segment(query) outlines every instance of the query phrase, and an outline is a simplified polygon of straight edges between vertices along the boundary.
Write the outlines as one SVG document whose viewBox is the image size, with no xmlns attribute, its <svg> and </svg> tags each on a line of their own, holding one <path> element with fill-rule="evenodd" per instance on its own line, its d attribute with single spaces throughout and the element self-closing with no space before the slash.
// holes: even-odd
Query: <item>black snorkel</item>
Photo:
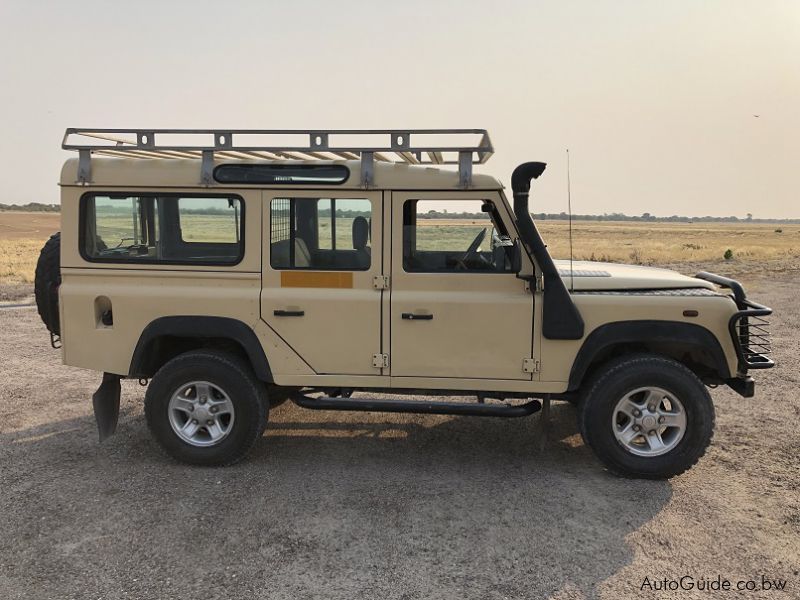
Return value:
<svg viewBox="0 0 800 600">
<path fill-rule="evenodd" d="M 543 319 L 542 332 L 545 338 L 571 340 L 583 338 L 584 332 L 584 322 L 552 259 L 530 215 L 528 204 L 531 180 L 539 177 L 545 170 L 547 164 L 539 162 L 530 162 L 519 165 L 513 172 L 511 180 L 514 202 L 513 206 L 521 238 L 522 243 L 541 269 L 543 278 Z"/>
</svg>

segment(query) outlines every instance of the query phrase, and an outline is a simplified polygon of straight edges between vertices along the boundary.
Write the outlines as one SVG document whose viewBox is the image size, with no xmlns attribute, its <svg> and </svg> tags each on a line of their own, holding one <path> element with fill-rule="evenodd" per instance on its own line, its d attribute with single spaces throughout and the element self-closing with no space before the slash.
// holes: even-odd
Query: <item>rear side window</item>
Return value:
<svg viewBox="0 0 800 600">
<path fill-rule="evenodd" d="M 121 195 L 88 194 L 81 198 L 81 254 L 86 260 L 98 262 L 127 262 L 180 264 L 229 265 L 238 263 L 243 255 L 243 230 L 244 208 L 241 198 L 234 196 Z"/>
<path fill-rule="evenodd" d="M 368 199 L 318 198 L 274 198 L 270 205 L 270 263 L 273 269 L 343 270 L 347 271 L 368 270 L 372 264 L 371 243 L 372 204 Z"/>
</svg>

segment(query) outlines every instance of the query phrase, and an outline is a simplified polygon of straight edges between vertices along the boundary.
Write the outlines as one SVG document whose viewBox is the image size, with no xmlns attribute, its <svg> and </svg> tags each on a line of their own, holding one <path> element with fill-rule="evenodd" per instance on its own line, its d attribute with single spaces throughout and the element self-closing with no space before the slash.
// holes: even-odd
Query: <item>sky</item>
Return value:
<svg viewBox="0 0 800 600">
<path fill-rule="evenodd" d="M 0 0 L 0 164 L 4 177 L 0 203 L 59 202 L 57 183 L 62 162 L 71 155 L 59 148 L 65 127 L 310 128 L 487 128 L 491 135 L 496 155 L 479 169 L 509 183 L 514 166 L 529 160 L 548 162 L 548 169 L 532 189 L 532 212 L 566 212 L 566 148 L 570 153 L 573 212 L 706 216 L 800 218 L 800 3 L 796 0 L 552 1 L 351 1 L 322 2 L 218 1 L 57 2 Z"/>
</svg>

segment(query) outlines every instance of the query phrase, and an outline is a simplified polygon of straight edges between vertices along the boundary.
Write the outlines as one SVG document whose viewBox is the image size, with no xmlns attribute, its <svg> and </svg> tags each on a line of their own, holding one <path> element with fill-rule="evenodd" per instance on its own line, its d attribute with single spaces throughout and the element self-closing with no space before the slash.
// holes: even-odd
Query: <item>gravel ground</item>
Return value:
<svg viewBox="0 0 800 600">
<path fill-rule="evenodd" d="M 692 471 L 670 481 L 627 481 L 607 474 L 576 433 L 574 408 L 554 402 L 549 443 L 540 451 L 538 416 L 517 420 L 314 412 L 286 404 L 272 412 L 270 427 L 248 461 L 228 469 L 191 468 L 173 463 L 152 444 L 142 414 L 143 387 L 124 381 L 122 415 L 118 435 L 98 445 L 89 397 L 99 382 L 99 374 L 62 366 L 33 308 L 0 310 L 0 524 L 0 598 L 159 598 L 609 598 L 720 597 L 710 593 L 639 591 L 644 579 L 722 577 L 732 581 L 788 578 L 786 592 L 725 592 L 722 597 L 800 598 L 800 469 L 798 462 L 800 322 L 797 271 L 749 281 L 751 296 L 776 308 L 773 320 L 779 368 L 758 374 L 757 398 L 745 401 L 726 388 L 715 390 L 718 429 L 710 451 Z"/>
</svg>

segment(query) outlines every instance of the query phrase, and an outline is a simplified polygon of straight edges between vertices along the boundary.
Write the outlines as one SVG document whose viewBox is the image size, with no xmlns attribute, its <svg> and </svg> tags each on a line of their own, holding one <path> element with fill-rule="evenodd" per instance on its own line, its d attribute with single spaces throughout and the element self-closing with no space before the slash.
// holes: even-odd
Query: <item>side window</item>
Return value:
<svg viewBox="0 0 800 600">
<path fill-rule="evenodd" d="M 240 240 L 240 208 L 238 200 L 225 198 L 186 198 L 182 197 L 177 199 L 180 233 L 182 241 L 188 243 L 238 244 Z"/>
<path fill-rule="evenodd" d="M 512 242 L 492 202 L 479 200 L 443 201 L 409 200 L 404 204 L 403 217 L 403 263 L 405 272 L 493 272 L 507 273 L 511 271 Z"/>
<path fill-rule="evenodd" d="M 243 205 L 239 197 L 194 197 L 166 195 L 102 195 L 90 194 L 81 198 L 81 253 L 86 260 L 100 262 L 128 262 L 182 264 L 213 264 L 228 265 L 238 263 L 243 255 Z"/>
<path fill-rule="evenodd" d="M 368 270 L 372 263 L 371 242 L 372 205 L 368 199 L 316 198 L 273 198 L 270 205 L 270 265 L 275 269 L 354 270 Z"/>
</svg>

